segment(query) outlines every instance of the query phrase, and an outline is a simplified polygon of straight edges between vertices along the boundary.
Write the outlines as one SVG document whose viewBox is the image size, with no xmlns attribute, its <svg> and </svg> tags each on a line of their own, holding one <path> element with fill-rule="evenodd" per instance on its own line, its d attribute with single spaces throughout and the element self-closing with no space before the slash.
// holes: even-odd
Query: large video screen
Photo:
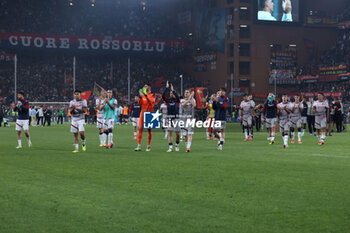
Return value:
<svg viewBox="0 0 350 233">
<path fill-rule="evenodd" d="M 256 0 L 257 2 L 257 10 L 256 15 L 258 23 L 259 22 L 278 22 L 295 23 L 299 23 L 300 21 L 300 1 L 302 0 Z"/>
</svg>

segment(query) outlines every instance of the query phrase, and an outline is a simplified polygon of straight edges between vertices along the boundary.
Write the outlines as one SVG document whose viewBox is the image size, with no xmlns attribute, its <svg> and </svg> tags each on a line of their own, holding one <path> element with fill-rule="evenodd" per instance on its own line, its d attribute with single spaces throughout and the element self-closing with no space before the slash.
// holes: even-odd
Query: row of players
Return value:
<svg viewBox="0 0 350 233">
<path fill-rule="evenodd" d="M 295 129 L 298 129 L 298 143 L 301 143 L 303 119 L 301 115 L 304 107 L 302 102 L 300 102 L 300 97 L 296 95 L 294 102 L 289 102 L 287 95 L 283 95 L 281 104 L 277 102 L 274 95 L 270 93 L 267 100 L 264 105 L 264 116 L 269 135 L 268 138 L 272 145 L 275 140 L 275 129 L 278 117 L 280 129 L 283 139 L 283 147 L 288 148 L 288 140 L 290 131 L 293 144 L 294 142 Z M 108 150 L 114 146 L 113 138 L 114 118 L 114 111 L 117 105 L 117 101 L 112 95 L 112 90 L 102 91 L 100 96 L 96 101 L 96 108 L 99 110 L 97 118 L 97 127 L 99 128 L 100 146 L 105 146 Z M 184 99 L 180 100 L 172 85 L 167 82 L 166 88 L 163 94 L 163 98 L 166 108 L 167 115 L 172 123 L 178 121 L 180 116 L 179 111 L 182 107 L 181 113 L 190 119 L 194 117 L 194 111 L 196 104 L 194 97 L 194 93 L 186 90 L 184 94 Z M 155 96 L 151 91 L 151 87 L 148 83 L 140 91 L 139 96 L 135 97 L 135 101 L 132 105 L 132 120 L 134 128 L 134 137 L 138 142 L 135 151 L 140 151 L 143 131 L 143 112 L 154 112 Z M 209 121 L 220 121 L 220 127 L 214 128 L 213 133 L 218 139 L 218 150 L 222 150 L 225 139 L 226 113 L 228 102 L 225 88 L 221 88 L 216 95 L 212 95 L 207 105 L 209 109 Z M 84 113 L 87 107 L 87 102 L 80 97 L 81 91 L 74 91 L 74 100 L 71 101 L 69 107 L 72 114 L 71 131 L 74 135 L 74 153 L 79 153 L 79 134 L 82 142 L 82 150 L 86 151 L 85 127 Z M 319 145 L 323 145 L 326 137 L 326 129 L 329 112 L 329 106 L 322 93 L 318 93 L 318 100 L 313 103 L 313 110 L 316 116 L 315 124 L 317 131 L 319 141 Z M 18 118 L 16 124 L 16 130 L 18 133 L 18 144 L 17 148 L 22 148 L 21 135 L 22 128 L 28 139 L 28 145 L 32 146 L 29 133 L 28 115 L 29 104 L 24 98 L 24 93 L 20 92 L 18 95 L 18 103 L 13 106 L 14 110 L 19 112 Z M 252 121 L 255 114 L 255 103 L 245 95 L 243 100 L 240 105 L 240 117 L 245 135 L 245 141 L 252 140 Z M 173 142 L 172 135 L 174 131 L 176 135 L 175 150 L 179 151 L 180 134 L 181 130 L 178 124 L 172 124 L 167 128 L 169 148 L 167 152 L 173 152 Z M 192 136 L 194 132 L 193 127 L 183 128 L 186 142 L 186 152 L 190 152 L 192 140 Z M 146 151 L 150 151 L 152 135 L 152 130 L 148 128 L 148 141 Z"/>
<path fill-rule="evenodd" d="M 268 132 L 268 139 L 272 145 L 275 141 L 275 129 L 278 121 L 283 140 L 283 147 L 288 148 L 289 132 L 291 137 L 291 143 L 295 143 L 295 132 L 297 129 L 298 143 L 301 144 L 304 133 L 303 125 L 306 126 L 306 114 L 307 106 L 305 102 L 301 102 L 299 94 L 294 96 L 294 102 L 290 101 L 287 95 L 282 95 L 282 102 L 278 103 L 273 93 L 269 93 L 268 98 L 263 107 L 263 116 Z M 313 101 L 312 110 L 315 115 L 315 126 L 317 133 L 319 145 L 323 145 L 326 138 L 327 126 L 327 121 L 329 118 L 329 104 L 321 91 L 317 97 L 317 101 Z M 245 135 L 245 141 L 252 140 L 252 121 L 255 116 L 255 103 L 246 96 L 245 95 L 243 100 L 240 105 L 240 116 Z"/>
<path fill-rule="evenodd" d="M 175 151 L 179 151 L 180 133 L 180 128 L 178 122 L 180 118 L 179 110 L 181 105 L 181 115 L 187 119 L 194 119 L 194 111 L 196 104 L 194 97 L 194 93 L 189 90 L 185 90 L 183 99 L 181 100 L 171 84 L 167 83 L 166 88 L 163 94 L 163 99 L 167 107 L 167 117 L 170 122 L 168 129 L 168 137 L 169 148 L 167 152 L 173 152 L 173 139 L 172 141 L 173 131 L 176 135 L 175 146 Z M 111 89 L 106 91 L 102 91 L 100 96 L 96 101 L 96 108 L 99 110 L 97 118 L 97 126 L 99 130 L 100 146 L 105 146 L 108 150 L 114 147 L 113 134 L 115 111 L 117 105 L 117 101 L 114 97 Z M 155 105 L 155 96 L 151 91 L 151 84 L 146 84 L 139 92 L 139 96 L 135 97 L 135 101 L 132 106 L 133 114 L 134 138 L 137 138 L 137 146 L 134 151 L 141 151 L 141 144 L 143 132 L 143 112 L 153 112 Z M 77 90 L 74 93 L 74 99 L 70 101 L 69 108 L 72 115 L 71 126 L 70 130 L 74 135 L 74 148 L 73 153 L 79 153 L 79 135 L 81 139 L 82 151 L 86 151 L 85 121 L 84 114 L 87 108 L 87 101 L 81 98 L 81 91 Z M 24 92 L 18 92 L 18 102 L 12 106 L 14 111 L 18 111 L 18 117 L 16 123 L 16 129 L 18 136 L 18 144 L 17 149 L 22 148 L 21 131 L 23 130 L 28 140 L 28 145 L 32 147 L 29 131 L 29 103 L 24 97 Z M 226 96 L 226 89 L 222 88 L 219 95 L 214 99 L 213 106 L 215 110 L 215 121 L 220 122 L 220 127 L 214 128 L 214 133 L 219 140 L 217 148 L 221 151 L 224 143 L 226 122 L 226 111 L 228 104 L 228 99 Z M 183 127 L 186 145 L 186 152 L 190 152 L 191 148 L 192 138 L 194 131 L 193 127 L 189 126 Z M 148 133 L 148 139 L 146 151 L 151 151 L 152 129 L 147 129 Z"/>
</svg>

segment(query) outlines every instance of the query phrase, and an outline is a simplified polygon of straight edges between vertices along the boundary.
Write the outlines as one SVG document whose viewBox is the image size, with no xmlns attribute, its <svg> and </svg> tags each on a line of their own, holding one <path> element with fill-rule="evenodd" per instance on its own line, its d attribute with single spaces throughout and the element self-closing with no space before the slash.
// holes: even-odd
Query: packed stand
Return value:
<svg viewBox="0 0 350 233">
<path fill-rule="evenodd" d="M 6 0 L 1 1 L 0 16 L 2 20 L 2 26 L 0 29 L 2 33 L 12 32 L 25 33 L 59 34 L 74 35 L 105 36 L 123 37 L 156 38 L 178 38 L 183 35 L 176 23 L 170 18 L 165 9 L 160 9 L 155 6 L 142 4 L 138 1 L 134 2 L 109 0 L 103 1 L 97 1 L 93 7 L 91 6 L 92 2 L 90 0 L 78 1 L 72 1 L 73 5 L 69 5 L 69 1 L 50 1 L 38 0 L 34 1 Z"/>
</svg>

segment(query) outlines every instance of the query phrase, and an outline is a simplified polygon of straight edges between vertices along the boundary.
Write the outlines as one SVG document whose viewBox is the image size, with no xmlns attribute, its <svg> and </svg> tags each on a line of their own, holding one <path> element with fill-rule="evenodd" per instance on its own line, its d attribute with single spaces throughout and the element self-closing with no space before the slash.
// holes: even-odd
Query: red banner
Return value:
<svg viewBox="0 0 350 233">
<path fill-rule="evenodd" d="M 341 92 L 325 92 L 323 93 L 325 97 L 342 97 L 343 93 Z M 303 93 L 299 93 L 303 96 L 307 98 L 310 97 L 316 97 L 318 93 L 319 92 L 301 92 Z"/>
<path fill-rule="evenodd" d="M 11 54 L 0 54 L 0 61 L 9 61 L 13 60 L 15 55 Z"/>
</svg>

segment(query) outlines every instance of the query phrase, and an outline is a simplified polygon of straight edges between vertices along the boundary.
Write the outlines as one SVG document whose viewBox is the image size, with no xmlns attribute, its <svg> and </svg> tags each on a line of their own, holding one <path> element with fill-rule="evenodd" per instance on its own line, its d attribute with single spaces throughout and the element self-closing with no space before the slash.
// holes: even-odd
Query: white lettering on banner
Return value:
<svg viewBox="0 0 350 233">
<path fill-rule="evenodd" d="M 122 49 L 127 51 L 130 50 L 131 46 L 131 45 L 130 41 L 125 40 L 125 41 L 122 42 Z"/>
<path fill-rule="evenodd" d="M 17 36 L 10 36 L 9 39 L 10 44 L 13 45 L 18 45 L 18 40 Z"/>
<path fill-rule="evenodd" d="M 167 42 L 160 40 L 150 40 L 146 41 L 134 39 L 121 40 L 117 38 L 113 39 L 112 37 L 85 37 L 71 36 L 62 37 L 55 35 L 45 35 L 19 34 L 13 35 L 9 34 L 5 34 L 8 41 L 8 46 L 18 46 L 38 48 L 57 49 L 67 49 L 72 48 L 80 50 L 116 50 L 131 51 L 142 52 L 140 51 L 149 52 L 155 52 L 160 53 L 165 51 Z M 170 41 L 169 48 L 171 48 L 174 41 Z"/>
<path fill-rule="evenodd" d="M 35 37 L 37 38 L 34 38 L 34 46 L 37 47 L 42 47 L 44 43 L 43 39 L 39 37 Z"/>
<path fill-rule="evenodd" d="M 165 42 L 155 42 L 156 44 L 156 51 L 159 52 L 163 52 L 164 50 Z"/>
<path fill-rule="evenodd" d="M 142 49 L 142 45 L 141 41 L 133 41 L 134 46 L 133 51 L 141 51 Z"/>
<path fill-rule="evenodd" d="M 104 40 L 102 42 L 102 49 L 106 50 L 110 49 L 110 41 Z"/>
<path fill-rule="evenodd" d="M 95 49 L 99 49 L 100 45 L 100 42 L 96 39 L 94 39 L 90 41 L 90 44 L 91 48 L 97 50 Z"/>
<path fill-rule="evenodd" d="M 30 36 L 20 36 L 22 43 L 22 45 L 26 47 L 30 46 L 31 42 L 31 38 L 33 37 Z M 24 40 L 27 39 L 27 42 Z"/>
<path fill-rule="evenodd" d="M 120 44 L 119 40 L 113 40 L 112 43 L 112 49 L 115 50 L 119 50 L 120 48 Z"/>
<path fill-rule="evenodd" d="M 144 42 L 146 46 L 146 47 L 144 51 L 149 52 L 153 51 L 155 49 L 151 46 L 150 48 L 150 41 L 146 41 Z"/>
<path fill-rule="evenodd" d="M 55 38 L 46 38 L 47 42 L 46 48 L 57 48 L 56 44 L 55 43 Z"/>
<path fill-rule="evenodd" d="M 70 46 L 69 42 L 69 38 L 60 38 L 61 43 L 59 47 L 60 48 L 68 49 Z"/>
<path fill-rule="evenodd" d="M 79 43 L 78 49 L 89 49 L 87 45 L 87 39 L 82 39 L 80 38 L 78 39 Z"/>
</svg>

